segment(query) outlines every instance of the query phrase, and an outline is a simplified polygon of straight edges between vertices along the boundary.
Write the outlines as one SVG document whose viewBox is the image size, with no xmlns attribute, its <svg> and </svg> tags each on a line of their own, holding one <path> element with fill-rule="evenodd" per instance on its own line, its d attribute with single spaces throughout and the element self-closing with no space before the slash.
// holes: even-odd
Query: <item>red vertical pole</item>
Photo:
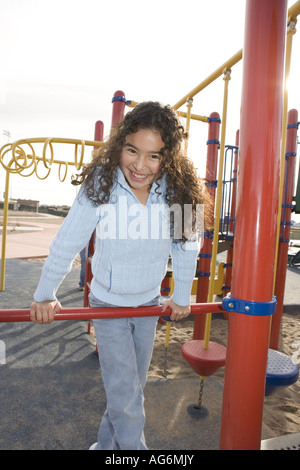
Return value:
<svg viewBox="0 0 300 470">
<path fill-rule="evenodd" d="M 98 141 L 101 142 L 103 141 L 104 131 L 104 125 L 102 121 L 98 121 L 95 123 L 94 136 L 94 141 Z M 97 150 L 98 147 L 94 147 L 94 150 Z"/>
<path fill-rule="evenodd" d="M 278 250 L 278 256 L 274 294 L 277 298 L 277 305 L 275 314 L 272 317 L 272 324 L 270 338 L 270 348 L 277 350 L 280 336 L 280 329 L 283 309 L 284 291 L 285 287 L 288 253 L 288 246 L 290 235 L 290 227 L 294 186 L 295 164 L 297 149 L 297 129 L 298 111 L 294 109 L 289 111 L 288 116 L 288 126 L 286 138 L 286 142 L 285 185 L 283 195 L 281 218 L 282 226 L 281 235 Z"/>
<path fill-rule="evenodd" d="M 245 35 L 243 58 L 243 78 L 240 132 L 240 145 L 237 202 L 231 295 L 233 299 L 240 299 L 255 303 L 255 308 L 252 315 L 244 313 L 230 313 L 224 387 L 220 448 L 226 450 L 259 450 L 260 446 L 270 322 L 270 315 L 258 314 L 259 303 L 264 309 L 272 299 L 277 227 L 278 195 L 280 164 L 280 148 L 283 102 L 283 80 L 287 11 L 287 0 L 246 0 Z"/>
<path fill-rule="evenodd" d="M 83 304 L 86 308 L 89 304 L 88 296 L 90 291 L 90 283 L 92 279 L 91 264 L 91 258 L 94 253 L 94 233 L 93 233 L 89 242 L 88 251 L 88 255 L 86 260 L 85 269 L 85 281 L 84 296 L 84 300 Z M 96 121 L 94 129 L 94 141 L 102 142 L 104 137 L 104 125 L 102 121 Z M 99 147 L 94 147 L 95 152 Z M 90 323 L 87 331 L 89 332 L 90 328 Z"/>
<path fill-rule="evenodd" d="M 125 100 L 125 96 L 124 92 L 119 90 L 114 93 L 114 96 L 112 102 L 113 102 L 112 117 L 111 127 L 112 129 L 116 127 L 122 120 L 124 116 L 125 104 L 126 106 Z"/>
<path fill-rule="evenodd" d="M 213 200 L 215 200 L 215 192 L 216 188 L 215 184 L 217 175 L 218 151 L 219 147 L 220 117 L 218 113 L 214 112 L 209 116 L 207 151 L 206 178 L 207 190 Z M 206 231 L 203 246 L 200 252 L 198 267 L 198 276 L 196 300 L 197 303 L 206 303 L 208 298 L 209 282 L 210 269 L 212 252 L 212 238 L 211 231 Z M 204 339 L 205 325 L 205 316 L 196 316 L 194 322 L 194 328 L 193 339 Z M 212 212 L 210 219 L 210 224 L 213 228 L 214 222 L 214 217 Z"/>
</svg>

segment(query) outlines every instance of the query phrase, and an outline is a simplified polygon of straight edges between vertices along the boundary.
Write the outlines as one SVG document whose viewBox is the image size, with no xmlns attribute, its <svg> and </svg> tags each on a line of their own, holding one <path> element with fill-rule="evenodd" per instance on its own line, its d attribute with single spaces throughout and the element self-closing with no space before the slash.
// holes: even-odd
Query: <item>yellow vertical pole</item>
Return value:
<svg viewBox="0 0 300 470">
<path fill-rule="evenodd" d="M 186 132 L 189 133 L 191 116 L 191 109 L 193 105 L 193 99 L 189 98 L 187 101 L 187 109 L 186 126 Z M 189 135 L 185 142 L 185 155 L 187 155 L 188 145 L 188 143 Z"/>
<path fill-rule="evenodd" d="M 284 185 L 285 152 L 286 144 L 287 123 L 288 103 L 288 80 L 290 72 L 291 57 L 292 49 L 292 42 L 293 36 L 296 32 L 296 24 L 297 20 L 296 18 L 292 18 L 288 26 L 286 46 L 285 71 L 283 102 L 282 132 L 281 146 L 280 161 L 280 178 L 279 189 L 278 212 L 277 226 L 276 247 L 274 269 L 273 290 L 273 294 L 275 289 L 277 265 L 279 242 L 281 223 L 282 202 Z M 270 320 L 273 318 L 270 316 Z"/>
<path fill-rule="evenodd" d="M 170 332 L 171 326 L 171 322 L 166 322 L 166 329 L 165 344 L 164 343 L 165 348 L 168 348 L 169 344 Z"/>
<path fill-rule="evenodd" d="M 208 302 L 212 302 L 214 293 L 214 282 L 216 266 L 216 261 L 218 245 L 219 229 L 220 213 L 221 209 L 222 191 L 223 166 L 225 149 L 226 124 L 227 116 L 228 88 L 229 81 L 231 78 L 231 70 L 227 68 L 224 72 L 224 92 L 223 101 L 222 122 L 220 146 L 220 150 L 218 174 L 218 179 L 216 197 L 215 217 L 212 254 L 209 287 L 208 298 Z M 203 345 L 204 349 L 208 349 L 212 314 L 208 313 L 206 316 L 206 320 L 204 338 L 204 343 Z"/>
<path fill-rule="evenodd" d="M 2 239 L 2 244 L 1 267 L 0 291 L 4 291 L 5 281 L 5 273 L 6 251 L 6 244 L 7 228 L 8 216 L 9 194 L 9 183 L 10 175 L 9 171 L 6 171 L 5 192 L 4 206 L 3 215 Z"/>
<path fill-rule="evenodd" d="M 167 356 L 169 343 L 171 324 L 171 322 L 166 322 L 166 328 L 165 345 L 165 349 L 164 366 L 164 376 L 166 380 L 167 378 Z"/>
<path fill-rule="evenodd" d="M 273 282 L 273 294 L 275 293 L 275 289 L 277 272 L 277 267 L 281 224 L 282 202 L 283 198 L 284 182 L 285 160 L 286 137 L 287 129 L 288 100 L 288 79 L 290 74 L 290 70 L 292 47 L 292 42 L 293 36 L 296 32 L 296 28 L 297 18 L 291 18 L 288 26 L 286 46 L 285 69 L 284 83 L 283 104 L 282 131 L 280 159 L 280 170 L 279 191 L 277 224 L 276 243 Z M 271 338 L 272 317 L 270 315 L 270 336 Z"/>
</svg>

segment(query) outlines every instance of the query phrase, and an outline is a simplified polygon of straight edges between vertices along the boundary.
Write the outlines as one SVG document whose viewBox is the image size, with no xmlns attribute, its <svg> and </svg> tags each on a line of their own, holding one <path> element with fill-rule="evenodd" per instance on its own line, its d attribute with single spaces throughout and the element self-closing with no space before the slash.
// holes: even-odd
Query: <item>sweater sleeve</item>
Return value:
<svg viewBox="0 0 300 470">
<path fill-rule="evenodd" d="M 97 224 L 97 207 L 92 204 L 85 194 L 83 188 L 81 188 L 67 216 L 52 242 L 50 246 L 50 253 L 44 264 L 39 282 L 36 290 L 34 294 L 34 300 L 39 302 L 47 300 L 56 300 L 56 293 L 59 286 L 65 277 L 71 270 L 73 261 L 77 255 L 87 244 Z"/>
<path fill-rule="evenodd" d="M 173 270 L 174 286 L 174 292 L 171 299 L 177 304 L 183 306 L 190 304 L 190 298 L 193 280 L 195 276 L 197 258 L 200 247 L 199 241 L 188 241 L 183 244 L 181 243 L 172 243 L 171 253 Z"/>
</svg>

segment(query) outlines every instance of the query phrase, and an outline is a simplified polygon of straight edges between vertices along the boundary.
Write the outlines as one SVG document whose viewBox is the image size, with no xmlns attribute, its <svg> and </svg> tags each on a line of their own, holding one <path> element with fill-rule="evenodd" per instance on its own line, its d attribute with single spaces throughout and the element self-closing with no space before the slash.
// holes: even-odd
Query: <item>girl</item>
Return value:
<svg viewBox="0 0 300 470">
<path fill-rule="evenodd" d="M 73 259 L 87 243 L 96 227 L 95 250 L 92 261 L 93 276 L 89 301 L 91 307 L 106 307 L 123 306 L 130 307 L 159 305 L 160 285 L 166 271 L 166 266 L 171 253 L 175 286 L 172 298 L 165 301 L 161 311 L 171 308 L 171 320 L 180 320 L 190 314 L 190 295 L 199 249 L 198 238 L 190 239 L 197 231 L 197 206 L 205 202 L 206 195 L 193 165 L 182 153 L 182 145 L 186 135 L 174 111 L 168 106 L 163 106 L 154 101 L 140 104 L 125 116 L 122 122 L 100 150 L 98 154 L 71 183 L 82 186 L 69 213 L 51 245 L 31 307 L 31 320 L 37 323 L 51 323 L 61 306 L 56 297 L 56 292 L 65 275 L 71 268 Z M 107 408 L 102 418 L 97 441 L 91 448 L 98 450 L 131 449 L 147 449 L 143 432 L 145 420 L 143 392 L 151 359 L 157 321 L 157 317 L 118 318 L 93 320 L 98 347 L 101 371 L 107 399 Z M 190 227 L 183 234 L 179 228 L 185 225 Z"/>
</svg>

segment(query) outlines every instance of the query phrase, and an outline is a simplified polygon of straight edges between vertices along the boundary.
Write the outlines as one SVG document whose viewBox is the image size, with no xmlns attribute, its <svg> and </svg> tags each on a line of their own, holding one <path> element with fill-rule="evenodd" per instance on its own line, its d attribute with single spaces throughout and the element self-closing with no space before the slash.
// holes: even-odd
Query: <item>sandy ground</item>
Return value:
<svg viewBox="0 0 300 470">
<path fill-rule="evenodd" d="M 171 328 L 169 344 L 167 351 L 167 356 L 166 367 L 162 371 L 161 364 L 161 358 L 165 354 L 166 350 L 164 345 L 166 329 L 165 325 L 158 325 L 153 356 L 149 372 L 149 376 L 155 378 L 163 377 L 166 372 L 168 378 L 181 378 L 195 375 L 192 369 L 181 356 L 181 348 L 184 343 L 191 340 L 193 335 L 193 321 L 186 321 L 188 322 L 172 324 Z M 300 380 L 288 388 L 284 388 L 272 395 L 265 398 L 263 426 L 266 434 L 270 437 L 274 437 L 281 436 L 285 434 L 300 432 Z M 295 315 L 284 314 L 282 325 L 282 337 L 279 349 L 290 357 L 297 351 L 293 346 L 298 341 L 298 360 L 300 357 L 300 338 L 299 315 Z M 217 318 L 212 321 L 210 340 L 226 346 L 227 336 L 227 327 L 228 323 L 226 319 Z M 223 379 L 224 373 L 224 369 L 219 369 L 214 376 Z"/>
<path fill-rule="evenodd" d="M 164 378 L 173 379 L 181 379 L 187 377 L 195 377 L 195 373 L 189 365 L 181 355 L 181 348 L 184 343 L 193 339 L 193 329 L 194 325 L 193 320 L 187 320 L 183 322 L 172 323 L 170 332 L 169 343 L 166 348 L 165 342 L 166 336 L 166 324 L 158 323 L 152 359 L 150 366 L 148 377 L 154 379 L 160 379 Z M 285 387 L 272 395 L 265 398 L 263 426 L 264 433 L 270 438 L 292 433 L 300 432 L 300 379 L 296 383 L 289 387 Z M 299 307 L 293 312 L 283 314 L 282 323 L 282 329 L 279 350 L 290 357 L 294 356 L 300 362 L 300 329 L 299 325 L 300 317 L 300 312 Z M 227 340 L 228 321 L 219 314 L 213 315 L 210 333 L 210 341 L 226 346 Z M 223 381 L 224 375 L 224 368 L 221 368 L 213 375 Z M 74 265 L 79 266 L 81 260 L 75 259 Z M 43 262 L 42 258 L 33 260 Z M 221 301 L 221 297 L 215 300 Z M 193 303 L 196 298 L 192 298 Z M 197 402 L 197 396 L 194 401 Z"/>
</svg>

